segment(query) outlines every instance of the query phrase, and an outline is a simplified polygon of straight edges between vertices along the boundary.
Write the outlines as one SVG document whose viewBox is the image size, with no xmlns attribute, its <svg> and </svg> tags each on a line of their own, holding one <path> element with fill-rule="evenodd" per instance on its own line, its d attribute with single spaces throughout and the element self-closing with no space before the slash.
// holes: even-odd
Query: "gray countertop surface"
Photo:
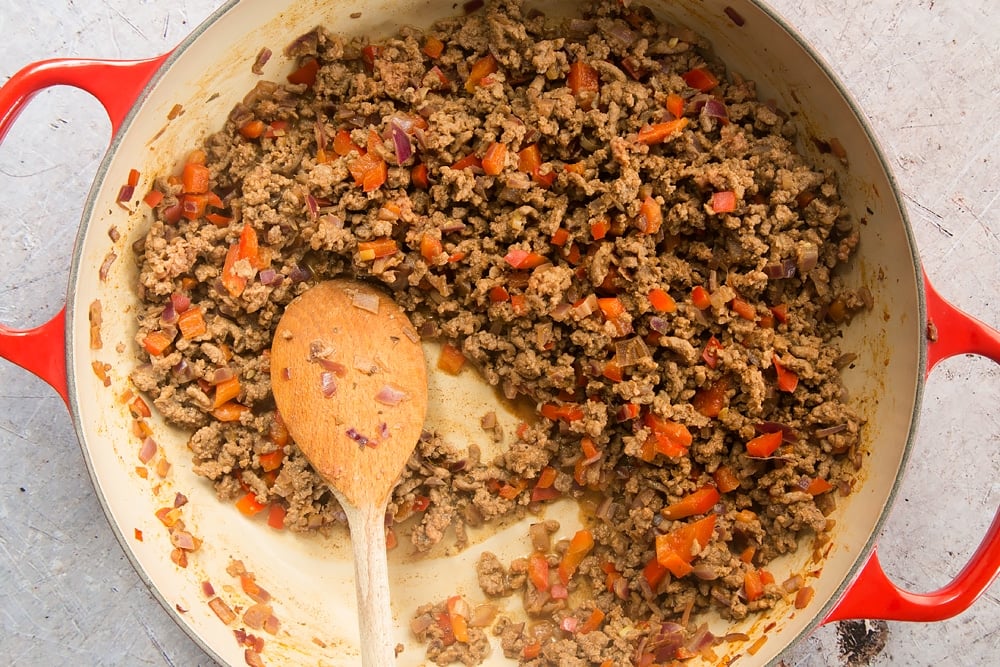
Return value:
<svg viewBox="0 0 1000 667">
<path fill-rule="evenodd" d="M 867 114 L 899 183 L 927 272 L 945 298 L 994 327 L 1000 326 L 1000 18 L 995 0 L 771 0 L 771 4 L 814 45 Z M 0 490 L 0 662 L 9 665 L 210 665 L 214 663 L 167 616 L 131 567 L 102 513 L 67 413 L 60 399 L 44 383 L 6 362 L 0 361 Z M 964 565 L 985 533 L 1000 502 L 1000 372 L 990 361 L 964 358 L 947 361 L 931 376 L 910 464 L 879 543 L 886 570 L 901 585 L 924 592 L 942 586 Z M 45 91 L 29 106 L 0 149 L 0 323 L 20 327 L 39 325 L 58 310 L 65 296 L 70 254 L 83 201 L 108 142 L 110 126 L 98 102 L 78 90 L 62 88 Z M 168 4 L 133 0 L 0 2 L 0 82 L 29 62 L 57 56 L 133 58 L 160 54 L 176 44 L 222 3 L 215 0 L 181 0 Z M 995 584 L 972 608 L 954 619 L 933 624 L 877 623 L 823 626 L 784 656 L 786 665 L 1000 665 L 1000 591 Z"/>
</svg>

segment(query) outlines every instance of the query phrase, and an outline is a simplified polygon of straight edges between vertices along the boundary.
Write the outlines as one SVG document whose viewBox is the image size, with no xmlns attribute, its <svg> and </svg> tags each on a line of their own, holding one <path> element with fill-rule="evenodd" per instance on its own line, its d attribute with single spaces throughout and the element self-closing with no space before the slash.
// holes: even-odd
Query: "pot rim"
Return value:
<svg viewBox="0 0 1000 667">
<path fill-rule="evenodd" d="M 110 143 L 97 169 L 83 207 L 71 260 L 67 285 L 68 295 L 76 294 L 83 272 L 93 270 L 93 266 L 83 266 L 81 248 L 96 221 L 97 198 L 120 146 L 150 93 L 170 71 L 177 60 L 219 20 L 240 4 L 240 0 L 228 0 L 209 15 L 172 49 L 137 96 Z M 68 298 L 66 304 L 65 332 L 67 343 L 65 351 L 68 406 L 84 460 L 104 516 L 131 565 L 148 590 L 179 628 L 212 659 L 221 664 L 226 662 L 195 630 L 183 621 L 181 615 L 153 582 L 140 563 L 121 528 L 112 518 L 112 511 L 98 477 L 82 425 L 83 417 L 78 396 L 76 367 L 73 362 L 78 341 L 73 334 L 77 317 L 88 318 L 86 310 L 79 315 L 74 299 Z M 850 109 L 855 121 L 861 128 L 891 188 L 891 199 L 896 206 L 913 263 L 913 276 L 916 283 L 917 310 L 915 323 L 919 331 L 925 331 L 928 322 L 927 303 L 918 250 L 907 210 L 896 179 L 877 136 L 860 106 L 828 63 L 796 28 L 764 0 L 745 0 L 760 10 L 795 42 L 824 74 Z M 918 356 L 913 406 L 898 469 L 873 527 L 863 547 L 857 551 L 849 570 L 828 600 L 768 664 L 777 665 L 785 653 L 815 631 L 837 606 L 873 553 L 891 508 L 895 503 L 902 480 L 902 472 L 908 467 L 923 401 L 928 353 L 925 343 L 917 346 Z M 652 5 L 664 0 L 651 0 Z"/>
</svg>

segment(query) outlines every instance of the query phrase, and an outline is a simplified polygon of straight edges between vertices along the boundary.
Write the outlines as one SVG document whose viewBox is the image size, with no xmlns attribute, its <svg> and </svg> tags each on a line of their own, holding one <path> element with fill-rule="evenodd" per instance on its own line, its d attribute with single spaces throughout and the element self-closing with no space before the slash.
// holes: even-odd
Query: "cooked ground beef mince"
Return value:
<svg viewBox="0 0 1000 667">
<path fill-rule="evenodd" d="M 453 527 L 462 543 L 465 528 L 537 511 L 553 498 L 575 498 L 597 509 L 572 540 L 551 541 L 557 527 L 541 519 L 525 539 L 524 558 L 507 564 L 487 553 L 477 567 L 484 596 L 522 596 L 528 624 L 502 615 L 487 628 L 468 620 L 470 602 L 448 598 L 416 611 L 412 626 L 438 664 L 481 662 L 494 633 L 505 655 L 529 665 L 646 664 L 694 654 L 712 644 L 696 614 L 711 607 L 732 620 L 774 605 L 787 592 L 766 573 L 768 561 L 829 530 L 827 515 L 853 484 L 862 424 L 846 399 L 839 372 L 852 357 L 836 347 L 841 327 L 872 300 L 868 292 L 848 290 L 837 274 L 859 243 L 858 227 L 839 200 L 834 175 L 809 165 L 795 150 L 795 129 L 784 112 L 756 98 L 754 85 L 715 61 L 707 44 L 688 30 L 657 22 L 646 8 L 608 0 L 577 18 L 556 21 L 505 0 L 423 31 L 409 27 L 382 41 L 342 37 L 319 27 L 287 47 L 300 66 L 285 82 L 261 81 L 185 165 L 182 174 L 158 179 L 159 202 L 148 235 L 135 246 L 143 308 L 137 337 L 143 362 L 130 376 L 168 421 L 189 430 L 195 470 L 215 483 L 219 498 L 284 509 L 284 527 L 301 532 L 345 522 L 338 504 L 286 433 L 271 397 L 267 350 L 285 305 L 316 282 L 346 275 L 380 284 L 405 308 L 421 335 L 455 348 L 445 363 L 465 360 L 510 400 L 530 401 L 538 416 L 502 438 L 504 449 L 494 460 L 450 447 L 435 433 L 424 433 L 390 505 L 392 522 L 414 517 L 407 536 L 418 551 L 428 550 Z"/>
</svg>

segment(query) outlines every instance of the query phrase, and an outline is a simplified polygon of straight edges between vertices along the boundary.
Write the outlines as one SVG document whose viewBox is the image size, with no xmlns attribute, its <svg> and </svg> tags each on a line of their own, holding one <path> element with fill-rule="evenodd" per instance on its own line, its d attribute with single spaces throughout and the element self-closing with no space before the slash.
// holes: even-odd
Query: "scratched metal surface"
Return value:
<svg viewBox="0 0 1000 667">
<path fill-rule="evenodd" d="M 771 0 L 774 7 L 811 40 L 868 114 L 905 194 L 926 268 L 945 297 L 994 326 L 1000 326 L 1000 163 L 1000 48 L 1000 15 L 993 0 L 934 1 L 858 0 Z M 0 662 L 10 665 L 211 665 L 211 660 L 178 629 L 140 582 L 115 540 L 96 499 L 66 412 L 50 388 L 4 361 L 0 363 L 0 521 Z M 899 583 L 920 591 L 940 586 L 966 562 L 1000 502 L 1000 374 L 994 365 L 978 360 L 949 361 L 930 380 L 915 456 L 880 543 L 884 563 Z M 0 320 L 7 325 L 35 326 L 57 311 L 64 293 L 73 236 L 90 180 L 107 144 L 109 125 L 98 103 L 79 91 L 58 88 L 36 97 L 0 151 Z M 0 81 L 30 61 L 56 56 L 137 57 L 159 54 L 175 44 L 219 4 L 218 0 L 65 2 L 0 0 Z M 995 586 L 972 609 L 956 619 L 932 625 L 890 623 L 880 630 L 886 645 L 868 642 L 870 662 L 852 641 L 877 628 L 827 626 L 803 642 L 785 659 L 788 665 L 987 665 L 1000 661 L 1000 590 Z"/>
</svg>

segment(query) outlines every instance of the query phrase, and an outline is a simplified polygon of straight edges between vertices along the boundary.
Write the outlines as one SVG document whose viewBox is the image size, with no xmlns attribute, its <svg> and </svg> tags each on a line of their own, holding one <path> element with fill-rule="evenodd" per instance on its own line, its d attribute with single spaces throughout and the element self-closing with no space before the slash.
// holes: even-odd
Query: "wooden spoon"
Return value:
<svg viewBox="0 0 1000 667">
<path fill-rule="evenodd" d="M 354 555 L 362 660 L 365 667 L 385 667 L 393 664 L 395 657 L 386 554 L 385 514 L 389 497 L 422 432 L 427 404 L 427 379 L 423 353 L 417 333 L 397 305 L 373 287 L 357 282 L 341 280 L 320 283 L 290 302 L 279 323 L 271 350 L 272 391 L 279 411 L 292 437 L 314 468 L 330 486 L 347 515 Z"/>
</svg>

